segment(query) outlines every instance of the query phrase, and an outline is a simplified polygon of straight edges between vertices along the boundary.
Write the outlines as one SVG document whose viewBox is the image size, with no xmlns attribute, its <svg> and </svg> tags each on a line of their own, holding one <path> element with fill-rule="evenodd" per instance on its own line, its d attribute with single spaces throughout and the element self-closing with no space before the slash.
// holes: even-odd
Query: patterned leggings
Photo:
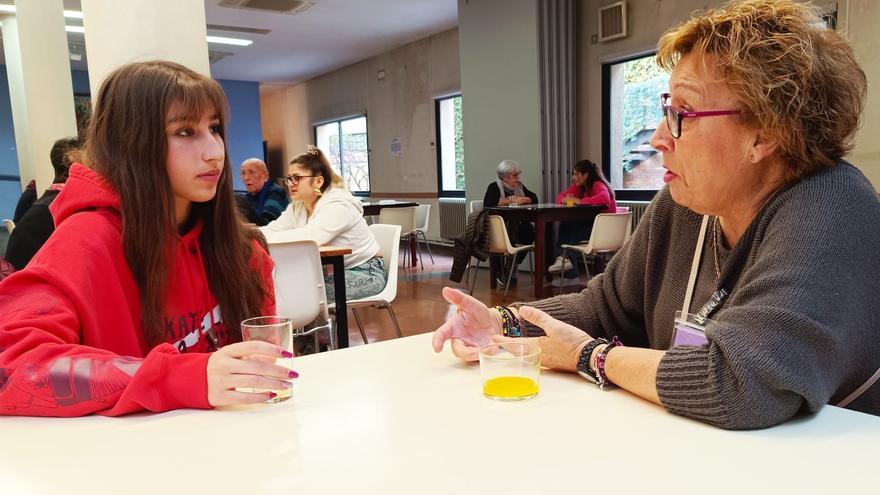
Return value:
<svg viewBox="0 0 880 495">
<path fill-rule="evenodd" d="M 382 291 L 386 285 L 387 277 L 382 258 L 374 257 L 365 262 L 360 265 L 345 269 L 344 279 L 345 277 L 346 300 L 353 300 L 375 295 Z M 335 301 L 334 275 L 327 275 L 325 271 L 324 281 L 328 304 Z"/>
</svg>

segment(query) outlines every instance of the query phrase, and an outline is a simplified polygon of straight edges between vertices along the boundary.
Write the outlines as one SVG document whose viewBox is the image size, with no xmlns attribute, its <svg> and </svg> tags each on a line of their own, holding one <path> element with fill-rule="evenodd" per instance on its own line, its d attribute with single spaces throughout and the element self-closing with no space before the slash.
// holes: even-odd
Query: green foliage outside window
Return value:
<svg viewBox="0 0 880 495">
<path fill-rule="evenodd" d="M 455 186 L 457 190 L 465 190 L 465 171 L 464 164 L 463 141 L 462 108 L 462 100 L 460 96 L 453 99 L 454 105 L 455 163 Z"/>
</svg>

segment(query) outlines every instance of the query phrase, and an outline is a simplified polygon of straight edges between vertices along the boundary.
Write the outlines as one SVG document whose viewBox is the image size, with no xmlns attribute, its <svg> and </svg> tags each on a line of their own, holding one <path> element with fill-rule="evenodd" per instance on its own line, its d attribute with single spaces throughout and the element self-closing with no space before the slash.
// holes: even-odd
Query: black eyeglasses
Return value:
<svg viewBox="0 0 880 495">
<path fill-rule="evenodd" d="M 670 93 L 664 93 L 660 95 L 661 101 L 661 108 L 669 130 L 675 140 L 681 136 L 682 119 L 687 118 L 692 118 L 716 116 L 731 115 L 742 113 L 740 110 L 723 110 L 701 111 L 684 111 L 669 104 L 671 97 Z"/>
<path fill-rule="evenodd" d="M 285 183 L 288 185 L 297 185 L 303 178 L 310 177 L 317 177 L 314 175 L 290 175 L 285 177 Z"/>
</svg>

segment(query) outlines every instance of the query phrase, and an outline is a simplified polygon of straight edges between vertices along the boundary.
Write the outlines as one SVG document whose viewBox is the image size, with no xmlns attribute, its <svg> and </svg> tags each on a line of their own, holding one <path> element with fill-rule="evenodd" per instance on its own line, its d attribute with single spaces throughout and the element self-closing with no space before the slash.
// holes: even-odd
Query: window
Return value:
<svg viewBox="0 0 880 495">
<path fill-rule="evenodd" d="M 315 126 L 315 137 L 316 145 L 325 153 L 331 166 L 344 180 L 346 185 L 353 193 L 369 193 L 370 189 L 369 166 L 369 152 L 367 134 L 367 116 L 359 116 L 321 124 Z"/>
<path fill-rule="evenodd" d="M 604 141 L 603 164 L 606 174 L 620 200 L 650 200 L 663 183 L 662 155 L 650 146 L 650 139 L 661 118 L 659 95 L 668 91 L 669 74 L 657 66 L 653 54 L 603 65 L 603 137 Z"/>
<path fill-rule="evenodd" d="M 436 124 L 436 132 L 439 196 L 465 196 L 465 175 L 463 148 L 462 113 L 462 100 L 460 95 L 437 99 L 435 104 Z"/>
</svg>

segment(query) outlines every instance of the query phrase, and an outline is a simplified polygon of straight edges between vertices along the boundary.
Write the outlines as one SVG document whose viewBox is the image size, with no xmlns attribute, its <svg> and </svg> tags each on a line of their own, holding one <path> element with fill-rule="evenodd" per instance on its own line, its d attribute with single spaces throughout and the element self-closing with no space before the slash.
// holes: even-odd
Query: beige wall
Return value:
<svg viewBox="0 0 880 495">
<path fill-rule="evenodd" d="M 540 100 L 538 70 L 537 2 L 533 0 L 459 0 L 459 29 L 461 46 L 462 102 L 467 194 L 468 200 L 483 199 L 488 184 L 496 179 L 496 167 L 504 159 L 517 160 L 523 171 L 522 180 L 528 188 L 540 194 L 542 187 L 540 144 Z"/>
<path fill-rule="evenodd" d="M 437 200 L 437 165 L 435 143 L 434 98 L 460 92 L 458 30 L 453 29 L 363 61 L 295 86 L 260 86 L 263 134 L 269 145 L 269 156 L 286 163 L 314 142 L 312 126 L 316 123 L 350 115 L 366 113 L 368 122 L 371 192 L 375 194 L 433 204 L 428 238 L 439 238 L 439 206 Z M 403 153 L 396 157 L 389 150 L 393 138 L 400 138 Z M 378 81 L 377 74 L 382 69 L 385 73 L 384 79 Z"/>
<path fill-rule="evenodd" d="M 372 192 L 382 194 L 437 193 L 437 181 L 434 121 L 434 97 L 459 92 L 458 32 L 454 29 L 407 45 L 295 86 L 261 86 L 261 99 L 263 132 L 271 150 L 280 151 L 286 162 L 305 150 L 306 145 L 313 142 L 313 124 L 345 116 L 367 113 Z M 399 138 L 402 145 L 402 156 L 391 155 L 390 144 L 393 138 Z M 377 74 L 382 69 L 385 73 L 384 79 L 378 81 Z"/>
<path fill-rule="evenodd" d="M 845 0 L 840 3 L 840 9 L 844 12 L 848 6 L 849 20 L 844 25 L 857 57 L 867 75 L 869 88 L 866 107 L 863 115 L 862 128 L 857 137 L 856 147 L 848 158 L 863 171 L 872 182 L 876 189 L 880 189 L 880 116 L 880 66 L 880 32 L 877 28 L 880 23 L 880 2 L 873 0 Z"/>
<path fill-rule="evenodd" d="M 694 11 L 722 5 L 725 0 L 643 0 L 627 2 L 630 35 L 626 38 L 605 43 L 590 44 L 590 37 L 597 32 L 597 12 L 599 7 L 608 4 L 610 0 L 582 0 L 579 6 L 579 40 L 577 91 L 578 107 L 578 158 L 602 159 L 602 109 L 601 64 L 605 62 L 654 50 L 659 38 L 665 30 L 686 19 Z M 880 141 L 876 137 L 880 131 L 880 94 L 870 85 L 874 81 L 880 81 L 880 36 L 876 27 L 880 21 L 880 2 L 873 0 L 838 0 L 839 29 L 846 30 L 858 58 L 867 74 L 869 84 L 868 103 L 863 116 L 864 124 L 858 136 L 856 149 L 849 157 L 880 189 Z M 852 21 L 847 27 L 847 10 Z"/>
</svg>

